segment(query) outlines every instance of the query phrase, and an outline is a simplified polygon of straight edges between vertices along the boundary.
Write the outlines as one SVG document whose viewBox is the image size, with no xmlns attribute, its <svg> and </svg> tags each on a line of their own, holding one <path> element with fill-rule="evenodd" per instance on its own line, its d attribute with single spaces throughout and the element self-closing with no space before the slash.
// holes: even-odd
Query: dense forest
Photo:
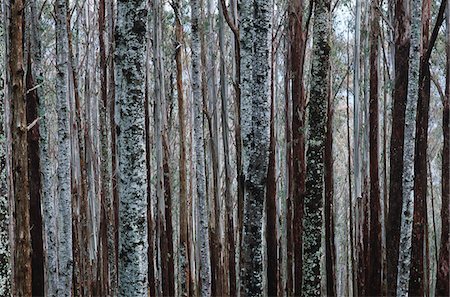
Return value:
<svg viewBox="0 0 450 297">
<path fill-rule="evenodd" d="M 450 216 L 450 0 L 0 0 L 0 296 L 436 296 L 450 296 Z"/>
</svg>

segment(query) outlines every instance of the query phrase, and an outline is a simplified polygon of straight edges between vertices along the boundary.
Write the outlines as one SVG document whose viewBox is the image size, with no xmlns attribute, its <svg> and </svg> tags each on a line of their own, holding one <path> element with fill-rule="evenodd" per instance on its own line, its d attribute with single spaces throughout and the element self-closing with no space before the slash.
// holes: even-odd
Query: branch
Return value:
<svg viewBox="0 0 450 297">
<path fill-rule="evenodd" d="M 42 117 L 37 117 L 39 118 L 36 118 L 33 122 L 29 124 L 26 128 L 27 131 L 31 130 L 38 122 L 41 118 Z"/>
<path fill-rule="evenodd" d="M 225 0 L 220 0 L 223 14 L 228 25 L 233 32 L 235 36 L 239 36 L 239 30 L 237 27 L 237 21 L 235 24 L 231 19 L 226 5 Z"/>
<path fill-rule="evenodd" d="M 431 55 L 433 49 L 438 36 L 439 30 L 443 22 L 444 18 L 444 16 L 447 0 L 442 0 L 441 3 L 436 21 L 430 40 L 429 45 L 427 51 L 424 56 L 421 65 L 422 69 L 424 68 L 425 64 L 429 62 Z"/>
</svg>

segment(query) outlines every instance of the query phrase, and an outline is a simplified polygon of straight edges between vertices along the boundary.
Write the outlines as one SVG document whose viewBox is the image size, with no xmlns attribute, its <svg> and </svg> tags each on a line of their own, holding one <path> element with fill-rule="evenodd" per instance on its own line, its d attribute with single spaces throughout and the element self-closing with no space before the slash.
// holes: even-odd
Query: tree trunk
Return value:
<svg viewBox="0 0 450 297">
<path fill-rule="evenodd" d="M 405 114 L 408 77 L 410 37 L 409 11 L 407 8 L 408 1 L 402 0 L 395 0 L 395 11 L 395 71 L 393 96 L 392 129 L 390 151 L 390 161 L 389 202 L 387 223 L 386 227 L 387 265 L 387 280 L 388 288 L 387 295 L 391 296 L 396 294 L 398 260 L 400 236 L 400 228 L 402 201 L 403 152 L 404 142 Z"/>
<path fill-rule="evenodd" d="M 382 271 L 381 270 L 382 251 L 381 230 L 381 222 L 380 218 L 381 214 L 379 179 L 379 120 L 378 116 L 379 110 L 379 64 L 378 66 L 379 57 L 378 48 L 379 50 L 380 20 L 378 6 L 378 0 L 371 3 L 371 20 L 370 43 L 370 85 L 369 120 L 370 130 L 369 134 L 370 144 L 370 151 L 369 153 L 370 163 L 370 233 L 369 238 L 368 253 L 370 260 L 367 283 L 367 296 L 378 296 L 382 295 L 381 280 Z"/>
<path fill-rule="evenodd" d="M 58 207 L 58 258 L 59 264 L 58 271 L 59 275 L 58 286 L 58 296 L 70 296 L 72 289 L 72 267 L 73 263 L 72 248 L 72 224 L 66 224 L 72 221 L 71 179 L 71 154 L 70 127 L 69 123 L 70 109 L 67 90 L 68 90 L 68 77 L 69 62 L 68 47 L 67 20 L 66 16 L 67 10 L 66 1 L 58 0 L 55 5 L 56 25 L 56 45 L 57 61 L 56 65 L 57 73 L 56 87 L 58 120 L 58 168 L 57 172 L 58 178 L 58 183 L 59 199 L 57 203 Z"/>
<path fill-rule="evenodd" d="M 291 93 L 292 97 L 292 167 L 292 172 L 293 176 L 292 181 L 293 221 L 287 223 L 292 226 L 294 257 L 294 276 L 293 280 L 294 284 L 294 295 L 301 295 L 302 279 L 302 226 L 304 202 L 306 168 L 305 157 L 305 119 L 306 99 L 304 91 L 303 73 L 306 43 L 306 30 L 302 29 L 303 0 L 299 1 L 291 1 L 289 5 L 290 65 L 291 69 L 292 85 Z"/>
<path fill-rule="evenodd" d="M 331 2 L 327 0 L 320 0 L 315 3 L 314 10 L 315 21 L 313 32 L 313 57 L 311 73 L 311 91 L 309 106 L 309 119 L 308 117 L 309 136 L 307 150 L 306 193 L 304 202 L 303 239 L 303 289 L 302 293 L 306 296 L 314 296 L 321 295 L 321 280 L 322 278 L 320 268 L 323 217 L 324 183 L 324 158 L 326 134 L 327 104 L 327 99 L 330 95 L 330 46 L 331 24 Z"/>
<path fill-rule="evenodd" d="M 27 123 L 31 123 L 38 121 L 28 132 L 28 172 L 30 195 L 30 221 L 31 233 L 32 255 L 32 294 L 38 296 L 44 295 L 44 266 L 43 243 L 41 200 L 40 148 L 39 121 L 38 115 L 39 111 L 39 98 L 38 89 L 34 87 L 42 82 L 41 63 L 41 52 L 40 45 L 37 34 L 37 23 L 35 2 L 29 4 L 26 11 L 26 29 L 30 31 L 27 35 L 27 62 L 26 79 Z"/>
<path fill-rule="evenodd" d="M 139 69 L 145 69 L 146 31 L 146 25 L 144 21 L 147 16 L 146 0 L 127 2 L 119 1 L 117 9 L 118 13 L 116 31 L 116 48 L 117 86 L 116 103 L 118 110 L 118 125 L 119 191 L 120 206 L 119 211 L 119 295 L 124 296 L 148 296 L 148 259 L 147 250 L 148 246 L 147 209 L 147 172 L 145 166 L 146 153 L 145 148 L 144 90 L 145 86 L 145 73 Z"/>
<path fill-rule="evenodd" d="M 183 50 L 183 28 L 181 23 L 180 4 L 180 0 L 176 0 L 173 5 L 175 20 L 176 50 L 175 48 L 176 70 L 178 109 L 179 133 L 180 137 L 179 168 L 180 190 L 180 208 L 179 212 L 180 236 L 180 247 L 179 262 L 181 282 L 180 295 L 183 296 L 191 296 L 190 279 L 190 254 L 189 231 L 189 227 L 188 223 L 189 219 L 187 188 L 187 176 L 186 153 L 185 137 L 186 133 L 185 122 L 185 105 L 183 85 L 182 48 Z"/>
<path fill-rule="evenodd" d="M 417 118 L 415 127 L 416 131 L 416 136 L 414 168 L 414 203 L 412 243 L 411 268 L 409 284 L 409 294 L 413 296 L 424 296 L 424 253 L 425 219 L 427 210 L 426 206 L 428 185 L 427 178 L 427 157 L 428 135 L 428 125 L 431 81 L 430 76 L 430 67 L 428 62 L 424 60 L 429 46 L 429 31 L 431 12 L 431 0 L 424 0 L 422 3 L 422 35 L 421 58 L 421 65 L 419 75 L 419 82 L 417 114 Z"/>
<path fill-rule="evenodd" d="M 13 295 L 22 296 L 32 296 L 31 246 L 29 202 L 28 171 L 27 134 L 26 105 L 24 79 L 24 60 L 23 56 L 24 50 L 23 46 L 24 34 L 24 12 L 25 8 L 23 0 L 13 0 L 10 4 L 10 14 L 9 39 L 10 43 L 9 64 L 9 69 L 11 89 L 11 111 L 12 119 L 11 123 L 12 145 L 13 199 L 11 202 L 15 205 L 10 207 L 14 208 L 13 237 L 14 243 L 13 256 Z"/>
<path fill-rule="evenodd" d="M 268 1 L 258 0 L 253 3 L 241 3 L 241 24 L 242 32 L 240 41 L 241 45 L 241 63 L 242 85 L 241 116 L 243 149 L 242 153 L 244 180 L 244 203 L 241 266 L 241 294 L 248 296 L 259 296 L 264 294 L 263 251 L 263 238 L 262 234 L 265 192 L 265 180 L 267 176 L 269 144 L 269 128 L 270 114 L 269 89 L 269 54 L 270 46 L 269 41 L 271 22 L 271 5 Z"/>
<path fill-rule="evenodd" d="M 411 4 L 411 45 L 409 57 L 409 64 L 407 100 L 405 115 L 405 134 L 403 160 L 404 160 L 403 169 L 403 179 L 402 183 L 403 193 L 403 199 L 402 212 L 398 269 L 397 286 L 397 296 L 407 296 L 410 275 L 411 253 L 412 225 L 412 219 L 414 208 L 414 174 L 413 170 L 414 166 L 415 132 L 415 122 L 417 110 L 417 106 L 419 86 L 420 53 L 421 17 L 421 0 L 413 0 Z"/>
<path fill-rule="evenodd" d="M 221 86 L 220 90 L 221 96 L 222 137 L 223 138 L 224 158 L 225 188 L 225 234 L 226 238 L 225 243 L 225 260 L 226 258 L 225 268 L 228 272 L 228 279 L 224 277 L 224 283 L 228 283 L 228 290 L 225 292 L 230 296 L 234 296 L 237 294 L 236 289 L 236 269 L 235 254 L 236 252 L 234 231 L 235 227 L 233 218 L 234 210 L 233 204 L 234 204 L 231 192 L 232 183 L 231 178 L 232 171 L 231 167 L 229 154 L 230 150 L 229 140 L 228 111 L 228 86 L 227 82 L 225 48 L 226 50 L 224 26 L 224 13 L 223 9 L 228 9 L 219 4 L 219 38 L 220 60 L 220 82 Z"/>
<path fill-rule="evenodd" d="M 442 164 L 442 200 L 441 217 L 442 223 L 440 248 L 439 257 L 437 265 L 437 271 L 436 296 L 450 296 L 450 283 L 449 279 L 450 275 L 450 260 L 449 256 L 450 252 L 450 232 L 449 228 L 450 224 L 449 216 L 450 210 L 450 187 L 449 183 L 450 177 L 450 126 L 449 122 L 450 114 L 450 18 L 447 17 L 447 28 L 446 34 L 447 48 L 446 75 L 446 94 L 444 102 L 443 117 L 443 141 Z M 447 16 L 450 14 L 450 1 L 447 1 Z"/>
<path fill-rule="evenodd" d="M 278 275 L 279 271 L 278 267 L 277 242 L 277 206 L 276 165 L 276 149 L 275 126 L 275 94 L 274 90 L 275 86 L 275 71 L 274 66 L 276 59 L 274 44 L 272 42 L 271 51 L 271 75 L 270 96 L 271 100 L 270 115 L 270 132 L 269 155 L 266 186 L 266 233 L 267 265 L 267 278 L 268 296 L 277 296 L 278 288 Z M 274 37 L 274 32 L 272 27 L 272 41 Z"/>
<path fill-rule="evenodd" d="M 326 136 L 324 154 L 324 180 L 325 202 L 324 218 L 325 228 L 325 255 L 326 287 L 327 296 L 336 296 L 336 257 L 334 223 L 334 210 L 333 206 L 334 196 L 334 179 L 333 166 L 334 162 L 333 151 L 333 127 L 334 105 L 333 98 L 329 92 L 327 100 L 327 109 L 326 132 Z"/>
<path fill-rule="evenodd" d="M 191 0 L 192 36 L 192 88 L 194 104 L 194 137 L 196 170 L 195 174 L 197 181 L 197 198 L 198 214 L 200 222 L 199 230 L 200 262 L 200 296 L 211 296 L 211 276 L 208 223 L 208 204 L 206 192 L 205 171 L 205 158 L 203 134 L 203 105 L 201 91 L 201 80 L 200 76 L 201 62 L 200 58 L 199 19 L 200 12 L 198 0 Z"/>
</svg>

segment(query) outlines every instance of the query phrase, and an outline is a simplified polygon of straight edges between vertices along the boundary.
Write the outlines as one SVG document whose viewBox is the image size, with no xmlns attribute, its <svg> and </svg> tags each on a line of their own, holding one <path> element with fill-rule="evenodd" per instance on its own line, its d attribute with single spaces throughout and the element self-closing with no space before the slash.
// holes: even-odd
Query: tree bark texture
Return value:
<svg viewBox="0 0 450 297">
<path fill-rule="evenodd" d="M 306 193 L 304 203 L 303 238 L 303 292 L 304 296 L 316 296 L 321 294 L 321 271 L 320 267 L 323 217 L 324 185 L 324 158 L 326 134 L 327 102 L 330 90 L 330 80 L 329 76 L 330 66 L 331 3 L 329 0 L 320 0 L 315 2 L 314 11 L 315 19 L 313 33 L 313 53 L 311 75 L 311 84 L 309 108 L 308 129 L 309 136 L 306 157 L 307 161 L 306 180 Z"/>
<path fill-rule="evenodd" d="M 269 55 L 270 47 L 269 40 L 271 24 L 271 3 L 261 0 L 257 0 L 252 3 L 241 3 L 241 76 L 242 80 L 241 89 L 241 128 L 243 147 L 242 153 L 244 180 L 244 203 L 242 245 L 241 282 L 241 294 L 248 296 L 260 296 L 265 294 L 263 271 L 263 236 L 262 232 L 265 192 L 269 152 L 269 130 L 270 112 L 269 89 Z"/>
<path fill-rule="evenodd" d="M 147 250 L 148 246 L 147 203 L 147 173 L 145 165 L 146 152 L 145 147 L 145 125 L 144 112 L 145 72 L 141 70 L 145 68 L 146 36 L 146 28 L 147 8 L 145 0 L 131 2 L 120 0 L 117 4 L 116 45 L 116 73 L 117 83 L 116 102 L 118 117 L 118 150 L 119 166 L 118 170 L 119 204 L 119 296 L 148 296 L 148 257 Z"/>
</svg>

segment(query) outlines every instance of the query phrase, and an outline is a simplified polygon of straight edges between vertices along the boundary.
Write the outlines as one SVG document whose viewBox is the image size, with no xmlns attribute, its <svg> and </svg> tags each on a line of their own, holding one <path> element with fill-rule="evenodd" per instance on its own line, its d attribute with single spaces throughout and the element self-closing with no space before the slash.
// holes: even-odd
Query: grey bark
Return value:
<svg viewBox="0 0 450 297">
<path fill-rule="evenodd" d="M 57 70 L 56 87 L 58 122 L 58 152 L 57 156 L 58 164 L 57 174 L 58 178 L 58 192 L 59 198 L 57 202 L 58 208 L 58 219 L 57 217 L 58 234 L 58 296 L 70 296 L 72 288 L 72 268 L 73 264 L 72 247 L 72 224 L 67 222 L 72 222 L 71 179 L 71 157 L 70 128 L 69 124 L 70 112 L 70 107 L 68 97 L 68 45 L 66 19 L 67 8 L 65 0 L 57 0 L 55 7 L 56 23 L 56 49 L 57 59 L 56 66 Z"/>
<path fill-rule="evenodd" d="M 265 292 L 264 284 L 263 249 L 263 221 L 265 190 L 265 181 L 267 174 L 269 147 L 269 132 L 270 112 L 269 89 L 269 61 L 271 17 L 271 5 L 269 1 L 257 0 L 252 3 L 248 1 L 241 3 L 241 63 L 242 91 L 241 98 L 242 154 L 244 178 L 244 203 L 241 266 L 241 295 L 248 296 L 263 296 Z"/>
<path fill-rule="evenodd" d="M 118 130 L 118 151 L 119 165 L 118 176 L 119 198 L 119 261 L 118 265 L 119 291 L 119 296 L 148 296 L 148 257 L 147 250 L 148 246 L 147 203 L 147 182 L 144 109 L 145 77 L 146 39 L 147 0 L 128 1 L 120 0 L 117 4 L 116 43 L 116 98 Z"/>
<path fill-rule="evenodd" d="M 314 11 L 315 20 L 313 30 L 313 53 L 311 75 L 311 85 L 309 106 L 308 129 L 309 136 L 307 141 L 308 146 L 306 156 L 307 161 L 306 190 L 304 205 L 303 238 L 304 249 L 303 260 L 303 292 L 304 296 L 317 296 L 321 295 L 321 283 L 322 279 L 321 270 L 321 261 L 322 253 L 321 249 L 323 218 L 324 184 L 324 157 L 326 133 L 327 105 L 327 100 L 330 95 L 329 75 L 330 65 L 330 42 L 331 26 L 330 1 L 326 0 L 320 0 L 315 2 Z"/>
<path fill-rule="evenodd" d="M 199 18 L 200 12 L 198 0 L 191 0 L 192 43 L 192 89 L 194 104 L 194 132 L 195 162 L 196 166 L 195 171 L 197 190 L 197 201 L 199 221 L 199 229 L 198 234 L 200 250 L 200 296 L 211 296 L 211 278 L 210 255 L 210 248 L 208 226 L 208 203 L 206 194 L 205 165 L 205 158 L 203 132 L 203 105 L 201 93 L 200 71 L 201 67 L 200 52 L 199 25 Z"/>
<path fill-rule="evenodd" d="M 409 56 L 409 61 L 408 86 L 406 107 L 405 120 L 405 127 L 404 150 L 403 156 L 404 160 L 402 185 L 403 191 L 403 196 L 401 226 L 399 255 L 397 284 L 397 296 L 408 296 L 408 292 L 411 258 L 412 229 L 414 206 L 414 170 L 415 130 L 419 84 L 420 51 L 421 43 L 421 6 L 422 8 L 421 0 L 412 0 L 411 6 L 411 44 Z"/>
</svg>

